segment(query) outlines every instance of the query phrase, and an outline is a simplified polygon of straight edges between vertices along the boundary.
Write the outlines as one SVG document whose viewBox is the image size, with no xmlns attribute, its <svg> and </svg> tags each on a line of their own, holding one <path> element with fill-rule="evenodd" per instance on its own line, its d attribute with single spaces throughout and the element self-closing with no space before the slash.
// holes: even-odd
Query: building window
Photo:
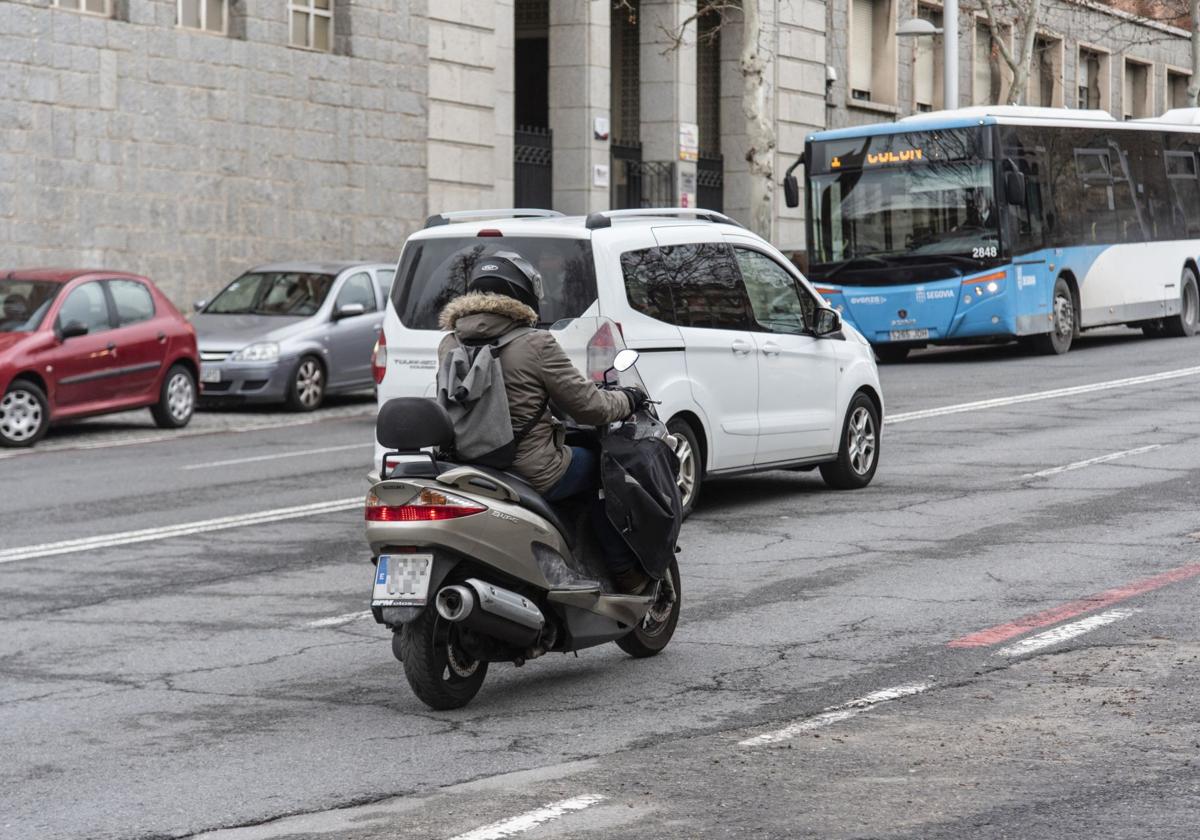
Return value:
<svg viewBox="0 0 1200 840">
<path fill-rule="evenodd" d="M 299 47 L 323 51 L 330 51 L 332 44 L 332 30 L 333 26 L 332 9 L 332 0 L 290 0 L 291 30 L 291 45 Z"/>
<path fill-rule="evenodd" d="M 896 48 L 892 0 L 852 0 L 850 27 L 849 76 L 850 95 L 853 100 L 876 102 L 892 105 L 896 104 L 895 82 Z"/>
<path fill-rule="evenodd" d="M 1077 105 L 1079 109 L 1106 110 L 1110 107 L 1109 84 L 1109 55 L 1095 50 L 1082 47 L 1079 52 L 1077 71 Z"/>
<path fill-rule="evenodd" d="M 1132 60 L 1126 58 L 1124 70 L 1124 85 L 1122 99 L 1122 113 L 1125 120 L 1143 118 L 1151 116 L 1152 87 L 1150 75 L 1150 65 Z"/>
<path fill-rule="evenodd" d="M 943 108 L 943 58 L 944 54 L 943 39 L 941 35 L 930 37 L 915 38 L 914 103 L 916 110 L 925 112 Z M 917 17 L 930 21 L 935 28 L 942 28 L 942 15 L 940 11 L 926 6 L 918 6 Z"/>
<path fill-rule="evenodd" d="M 1190 82 L 1190 75 L 1183 72 L 1168 70 L 1167 75 L 1167 108 L 1184 108 L 1192 106 L 1187 90 Z"/>
<path fill-rule="evenodd" d="M 53 5 L 59 8 L 68 9 L 108 17 L 112 17 L 112 4 L 111 0 L 54 0 Z"/>
<path fill-rule="evenodd" d="M 1059 39 L 1040 35 L 1035 38 L 1033 58 L 1027 92 L 1027 103 L 1032 106 L 1059 107 L 1063 106 L 1062 95 L 1062 60 L 1063 42 Z"/>
<path fill-rule="evenodd" d="M 185 28 L 194 29 L 223 34 L 228 31 L 228 0 L 177 0 L 177 25 Z"/>
</svg>

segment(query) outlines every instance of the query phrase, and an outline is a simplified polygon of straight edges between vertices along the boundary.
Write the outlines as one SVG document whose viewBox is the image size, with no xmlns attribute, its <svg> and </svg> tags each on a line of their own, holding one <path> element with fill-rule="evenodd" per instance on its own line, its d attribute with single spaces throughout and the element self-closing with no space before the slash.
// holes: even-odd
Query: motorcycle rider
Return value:
<svg viewBox="0 0 1200 840">
<path fill-rule="evenodd" d="M 565 445 L 565 430 L 546 408 L 548 400 L 579 424 L 601 425 L 621 420 L 645 405 L 648 396 L 638 388 L 602 390 L 576 369 L 563 349 L 548 331 L 534 329 L 504 345 L 499 356 L 513 429 L 524 428 L 540 410 L 540 417 L 520 441 L 510 470 L 525 479 L 550 503 L 589 493 L 593 496 L 589 517 L 615 584 L 620 591 L 637 595 L 650 584 L 634 555 L 607 516 L 598 493 L 600 482 L 597 455 L 590 449 Z M 471 270 L 465 293 L 451 300 L 440 313 L 439 326 L 452 334 L 443 338 L 438 351 L 439 365 L 443 365 L 458 342 L 470 347 L 493 342 L 513 330 L 537 326 L 542 288 L 541 274 L 523 256 L 507 250 L 479 256 Z"/>
</svg>

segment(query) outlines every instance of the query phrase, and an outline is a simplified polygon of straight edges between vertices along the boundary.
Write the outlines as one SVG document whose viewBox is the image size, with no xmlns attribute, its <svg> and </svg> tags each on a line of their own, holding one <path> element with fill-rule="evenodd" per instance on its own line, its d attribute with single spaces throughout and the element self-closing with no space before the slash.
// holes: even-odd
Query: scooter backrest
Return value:
<svg viewBox="0 0 1200 840">
<path fill-rule="evenodd" d="M 447 448 L 454 443 L 453 423 L 445 410 L 432 399 L 415 397 L 393 398 L 382 406 L 377 416 L 376 431 L 378 441 L 382 446 L 395 451 L 415 451 L 427 447 Z"/>
</svg>

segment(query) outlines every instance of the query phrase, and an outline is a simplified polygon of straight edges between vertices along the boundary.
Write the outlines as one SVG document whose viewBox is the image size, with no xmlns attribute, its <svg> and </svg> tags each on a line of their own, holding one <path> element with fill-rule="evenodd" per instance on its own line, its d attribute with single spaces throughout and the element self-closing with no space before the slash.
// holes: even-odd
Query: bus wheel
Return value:
<svg viewBox="0 0 1200 840">
<path fill-rule="evenodd" d="M 1056 280 L 1053 299 L 1053 321 L 1051 331 L 1045 334 L 1034 336 L 1031 342 L 1032 346 L 1040 353 L 1050 355 L 1062 355 L 1070 349 L 1075 331 L 1075 309 L 1073 297 L 1066 280 L 1061 277 Z"/>
<path fill-rule="evenodd" d="M 1178 315 L 1167 318 L 1163 320 L 1163 334 L 1175 337 L 1186 337 L 1195 335 L 1198 330 L 1198 320 L 1200 320 L 1200 292 L 1198 288 L 1196 273 L 1189 267 L 1185 267 L 1182 272 L 1180 284 L 1181 292 L 1180 311 Z"/>
</svg>

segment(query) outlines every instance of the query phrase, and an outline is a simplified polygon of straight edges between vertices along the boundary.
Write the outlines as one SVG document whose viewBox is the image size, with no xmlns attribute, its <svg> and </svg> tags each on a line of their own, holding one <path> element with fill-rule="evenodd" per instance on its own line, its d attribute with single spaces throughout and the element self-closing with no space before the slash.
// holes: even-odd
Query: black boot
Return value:
<svg viewBox="0 0 1200 840">
<path fill-rule="evenodd" d="M 635 566 L 613 574 L 613 582 L 619 593 L 631 595 L 642 595 L 651 583 L 651 579 Z"/>
</svg>

